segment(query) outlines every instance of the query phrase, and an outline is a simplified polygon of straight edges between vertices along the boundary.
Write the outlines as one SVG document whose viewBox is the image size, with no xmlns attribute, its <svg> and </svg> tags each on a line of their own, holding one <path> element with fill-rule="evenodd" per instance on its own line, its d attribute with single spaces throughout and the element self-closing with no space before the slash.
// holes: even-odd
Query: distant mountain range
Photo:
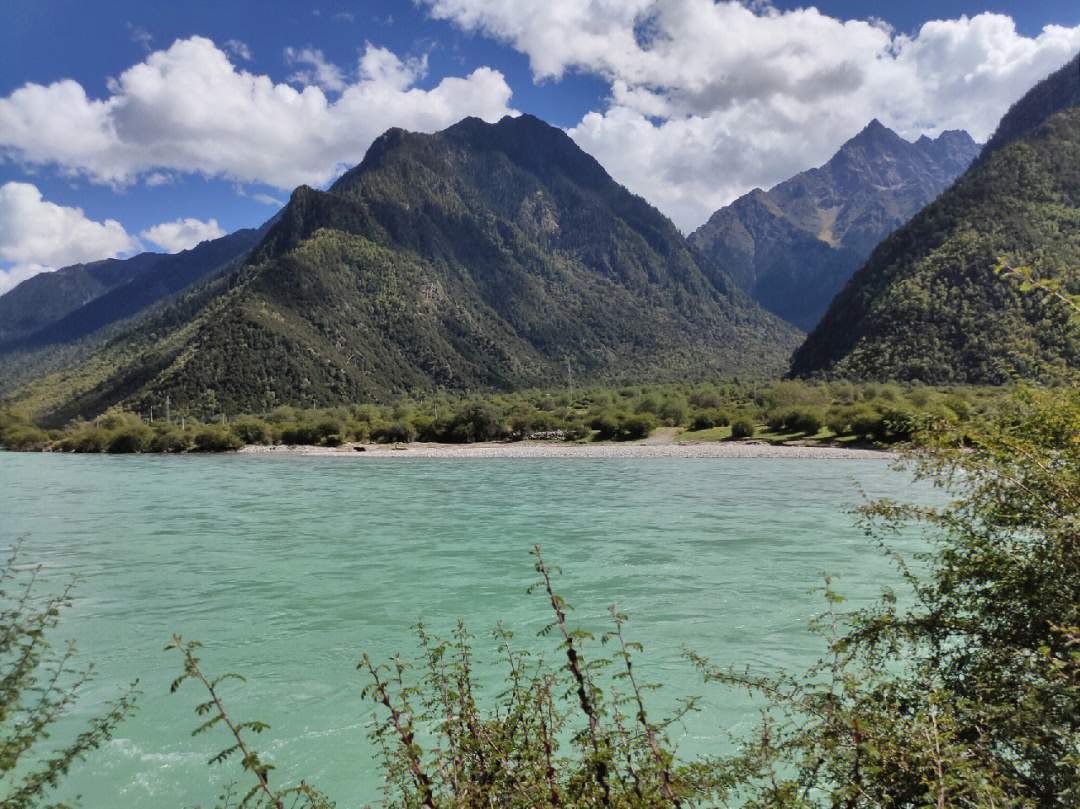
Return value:
<svg viewBox="0 0 1080 809">
<path fill-rule="evenodd" d="M 925 382 L 1002 383 L 1016 378 L 1053 381 L 1080 367 L 1080 60 L 1079 56 L 1027 93 L 1005 116 L 980 158 L 952 187 L 884 241 L 831 304 L 824 318 L 793 357 L 794 374 L 824 374 L 861 378 L 919 379 Z"/>
<path fill-rule="evenodd" d="M 716 264 L 691 247 L 666 217 L 618 184 L 563 132 L 528 115 L 489 124 L 471 118 L 433 136 L 390 130 L 373 144 L 363 162 L 324 192 L 301 186 L 239 270 L 204 281 L 76 364 L 38 380 L 14 397 L 25 407 L 55 423 L 120 404 L 139 408 L 169 396 L 175 412 L 199 414 L 263 410 L 279 404 L 326 405 L 435 389 L 507 388 L 566 382 L 568 371 L 578 380 L 665 379 L 777 371 L 803 336 L 798 330 L 757 306 Z"/>
<path fill-rule="evenodd" d="M 263 229 L 244 229 L 174 254 L 144 253 L 125 259 L 111 259 L 85 264 L 79 264 L 31 277 L 0 297 L 0 355 L 18 349 L 27 349 L 74 342 L 114 323 L 126 319 L 216 273 L 227 271 L 255 245 L 263 233 Z"/>
<path fill-rule="evenodd" d="M 977 156 L 980 148 L 965 131 L 946 131 L 934 139 L 923 136 L 912 144 L 875 120 L 848 142 L 823 166 L 803 172 L 767 191 L 756 189 L 713 214 L 709 221 L 691 235 L 690 241 L 723 266 L 733 280 L 764 307 L 808 332 L 817 324 L 833 298 L 883 239 L 949 186 Z"/>
</svg>

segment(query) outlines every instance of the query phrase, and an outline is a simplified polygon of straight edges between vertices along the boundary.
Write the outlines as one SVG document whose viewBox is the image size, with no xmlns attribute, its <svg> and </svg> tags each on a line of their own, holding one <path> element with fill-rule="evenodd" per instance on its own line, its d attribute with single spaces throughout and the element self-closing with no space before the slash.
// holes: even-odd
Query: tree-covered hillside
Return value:
<svg viewBox="0 0 1080 809">
<path fill-rule="evenodd" d="M 239 272 L 194 290 L 175 306 L 119 337 L 84 363 L 37 381 L 13 398 L 29 412 L 61 421 L 122 403 L 137 408 L 169 397 L 173 406 L 196 414 L 261 411 L 280 404 L 319 405 L 387 398 L 414 390 L 508 388 L 568 380 L 669 379 L 776 370 L 800 338 L 799 332 L 758 307 L 713 264 L 688 245 L 668 219 L 617 184 L 563 132 L 527 115 L 490 125 L 472 118 L 433 136 L 391 130 L 374 143 L 364 161 L 325 192 L 302 187 Z"/>
<path fill-rule="evenodd" d="M 793 357 L 793 374 L 825 373 L 856 378 L 919 379 L 930 384 L 955 381 L 993 384 L 1016 378 L 1053 380 L 1080 366 L 1080 172 L 1080 109 L 1075 107 L 1076 59 L 1017 103 L 983 157 L 948 191 L 885 241 L 833 302 L 823 320 Z M 1030 120 L 1038 109 L 1049 114 L 1037 127 Z M 1027 123 L 1019 128 L 1016 110 Z"/>
</svg>

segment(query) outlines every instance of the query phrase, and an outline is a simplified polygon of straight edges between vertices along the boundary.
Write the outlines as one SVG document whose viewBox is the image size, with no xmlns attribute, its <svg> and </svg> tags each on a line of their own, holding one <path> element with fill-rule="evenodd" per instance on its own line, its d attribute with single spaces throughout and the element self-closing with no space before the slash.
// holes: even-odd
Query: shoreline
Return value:
<svg viewBox="0 0 1080 809">
<path fill-rule="evenodd" d="M 739 459 L 887 460 L 897 458 L 896 453 L 886 450 L 809 445 L 776 445 L 765 442 L 646 442 L 618 444 L 589 444 L 534 442 L 455 444 L 415 443 L 395 445 L 377 444 L 344 444 L 338 447 L 268 445 L 249 445 L 238 450 L 236 454 L 350 458 L 359 460 L 386 458 L 527 459 L 550 458 L 597 458 L 601 459 L 642 458 Z"/>
</svg>

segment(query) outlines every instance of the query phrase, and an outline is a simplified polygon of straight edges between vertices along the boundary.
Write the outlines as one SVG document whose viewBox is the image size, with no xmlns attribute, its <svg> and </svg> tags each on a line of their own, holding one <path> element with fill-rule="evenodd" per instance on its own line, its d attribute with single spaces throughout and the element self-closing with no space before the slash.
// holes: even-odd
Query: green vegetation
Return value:
<svg viewBox="0 0 1080 809">
<path fill-rule="evenodd" d="M 887 239 L 835 299 L 823 320 L 792 358 L 793 375 L 821 374 L 859 379 L 917 379 L 927 383 L 997 384 L 1022 379 L 1059 383 L 1080 367 L 1080 196 L 1080 110 L 1076 104 L 1077 64 L 1075 60 L 1030 93 L 1002 123 L 1004 135 L 955 185 Z"/>
<path fill-rule="evenodd" d="M 659 427 L 676 428 L 681 440 L 747 439 L 756 436 L 765 441 L 814 440 L 888 445 L 909 440 L 915 430 L 932 423 L 961 425 L 1008 394 L 1008 389 L 882 385 L 785 380 L 757 383 L 737 382 L 576 388 L 574 392 L 537 390 L 463 398 L 449 393 L 383 405 L 355 404 L 326 409 L 302 409 L 282 405 L 258 414 L 216 415 L 207 423 L 188 417 L 152 421 L 115 409 L 92 421 L 76 420 L 59 429 L 45 429 L 12 411 L 0 411 L 0 446 L 13 450 L 45 450 L 71 452 L 207 452 L 233 450 L 245 445 L 303 445 L 332 447 L 347 443 L 408 443 L 417 441 L 459 444 L 489 441 L 553 440 L 635 441 L 648 437 Z"/>
</svg>

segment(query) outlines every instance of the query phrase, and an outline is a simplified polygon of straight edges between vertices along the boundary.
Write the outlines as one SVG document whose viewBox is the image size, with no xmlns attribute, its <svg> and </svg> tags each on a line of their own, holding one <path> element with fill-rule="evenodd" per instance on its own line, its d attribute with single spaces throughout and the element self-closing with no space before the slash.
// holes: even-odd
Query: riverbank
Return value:
<svg viewBox="0 0 1080 809">
<path fill-rule="evenodd" d="M 238 451 L 242 454 L 313 456 L 361 459 L 398 458 L 449 458 L 482 459 L 505 458 L 692 458 L 740 459 L 755 458 L 790 459 L 876 460 L 893 458 L 896 454 L 882 450 L 813 445 L 781 445 L 764 442 L 673 442 L 668 443 L 644 442 L 614 444 L 537 442 L 454 444 L 416 443 L 391 445 L 381 444 L 344 444 L 334 448 L 313 446 L 246 446 Z"/>
</svg>

